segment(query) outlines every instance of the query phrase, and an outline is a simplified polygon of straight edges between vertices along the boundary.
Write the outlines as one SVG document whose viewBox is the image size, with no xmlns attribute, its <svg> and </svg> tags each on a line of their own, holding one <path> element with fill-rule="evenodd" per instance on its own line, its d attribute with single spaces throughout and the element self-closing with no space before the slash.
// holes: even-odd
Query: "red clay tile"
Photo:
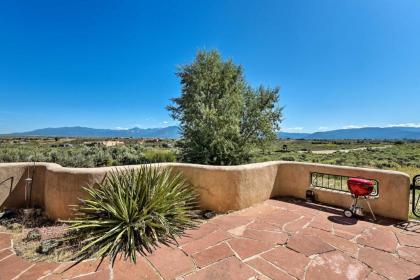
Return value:
<svg viewBox="0 0 420 280">
<path fill-rule="evenodd" d="M 230 245 L 234 252 L 236 252 L 241 259 L 245 259 L 263 252 L 268 250 L 274 246 L 271 243 L 263 242 L 255 240 L 249 239 L 235 238 L 228 241 L 229 245 Z"/>
<path fill-rule="evenodd" d="M 11 246 L 11 235 L 9 234 L 4 233 L 0 233 L 0 250 L 7 248 L 10 248 Z"/>
<path fill-rule="evenodd" d="M 377 274 L 373 272 L 371 272 L 366 279 L 367 280 L 387 280 L 386 278 Z"/>
<path fill-rule="evenodd" d="M 267 216 L 257 219 L 257 221 L 262 222 L 263 222 L 274 225 L 280 228 L 281 228 L 286 224 L 300 218 L 302 216 L 300 215 L 292 212 L 288 212 L 282 211 L 281 212 L 277 214 L 275 213 L 271 215 Z"/>
<path fill-rule="evenodd" d="M 284 247 L 278 247 L 261 255 L 263 258 L 268 261 L 280 268 L 286 271 L 290 274 L 298 278 L 303 278 L 305 268 L 309 262 L 309 258 L 302 254 L 291 250 Z"/>
<path fill-rule="evenodd" d="M 405 230 L 395 227 L 395 222 L 389 221 L 376 223 L 355 219 L 349 219 L 342 216 L 340 211 L 330 208 L 326 211 L 320 206 L 308 205 L 304 202 L 274 201 L 270 200 L 250 208 L 212 219 L 196 228 L 186 231 L 187 235 L 179 238 L 180 248 L 174 246 L 160 248 L 146 258 L 140 257 L 136 265 L 118 259 L 111 273 L 108 263 L 102 264 L 99 271 L 95 272 L 96 266 L 93 261 L 82 263 L 60 274 L 66 266 L 65 264 L 30 263 L 14 255 L 10 249 L 0 249 L 0 279 L 10 279 L 18 275 L 23 279 L 36 279 L 40 276 L 47 274 L 43 279 L 85 279 L 108 279 L 112 273 L 114 280 L 125 279 L 172 279 L 179 276 L 189 279 L 257 279 L 261 280 L 278 279 L 289 279 L 290 274 L 297 278 L 302 278 L 306 267 L 306 278 L 356 279 L 366 277 L 370 280 L 384 280 L 383 276 L 393 279 L 410 279 L 420 274 L 419 254 L 420 248 L 420 239 L 415 227 L 411 226 Z M 0 233 L 0 246 L 11 247 L 10 234 Z M 294 233 L 292 238 L 286 243 L 292 250 L 276 244 L 286 242 L 287 234 L 282 231 L 283 227 Z M 247 259 L 247 264 L 242 263 L 232 250 L 242 258 Z M 396 239 L 399 244 L 396 254 L 390 254 L 397 248 Z M 365 273 L 367 266 L 372 268 L 369 273 Z M 294 250 L 310 255 L 312 260 L 303 254 Z M 354 236 L 364 247 L 356 243 Z M 368 246 L 376 247 L 382 250 L 374 249 Z M 195 267 L 194 258 L 199 267 Z"/>
<path fill-rule="evenodd" d="M 249 267 L 241 262 L 235 257 L 230 257 L 207 267 L 199 271 L 193 273 L 184 278 L 187 280 L 214 280 L 218 279 L 229 280 L 247 280 L 253 277 L 257 276 L 257 273 Z"/>
<path fill-rule="evenodd" d="M 217 230 L 218 226 L 214 224 L 210 223 L 203 223 L 196 228 L 185 231 L 184 235 L 177 239 L 178 243 L 181 245 L 183 245 L 192 241 L 195 240 L 199 239 Z"/>
<path fill-rule="evenodd" d="M 410 263 L 392 255 L 383 251 L 378 250 L 371 248 L 365 247 L 360 249 L 358 259 L 372 268 L 377 273 L 391 279 L 405 279 L 413 278 L 420 275 L 420 266 Z"/>
<path fill-rule="evenodd" d="M 101 264 L 99 260 L 88 260 L 79 263 L 73 266 L 73 262 L 64 263 L 58 266 L 58 268 L 54 270 L 53 274 L 59 274 L 62 279 L 71 278 L 78 276 L 92 273 L 101 271 L 107 268 L 109 264 L 108 260 L 104 260 Z"/>
<path fill-rule="evenodd" d="M 309 280 L 313 279 L 316 280 L 320 279 L 327 280 L 334 280 L 345 279 L 352 280 L 365 279 L 370 272 L 367 266 L 348 256 L 338 251 L 333 251 L 335 252 L 330 252 L 316 256 L 309 266 L 306 275 L 305 279 Z"/>
<path fill-rule="evenodd" d="M 131 280 L 134 276 L 140 280 L 155 280 L 160 279 L 157 273 L 147 261 L 143 257 L 137 258 L 136 265 L 128 260 L 117 260 L 114 265 L 113 270 L 113 280 Z"/>
<path fill-rule="evenodd" d="M 0 279 L 3 280 L 12 279 L 27 269 L 32 265 L 31 263 L 15 255 L 6 258 L 1 261 L 0 262 L 0 269 L 1 275 L 0 273 L 1 278 Z"/>
<path fill-rule="evenodd" d="M 397 238 L 400 245 L 414 247 L 420 247 L 420 239 L 419 234 L 412 234 L 396 233 Z"/>
<path fill-rule="evenodd" d="M 370 229 L 366 229 L 357 239 L 357 243 L 366 246 L 389 252 L 395 252 L 397 245 L 397 239 L 395 235 L 392 231 L 384 230 Z"/>
<path fill-rule="evenodd" d="M 111 279 L 110 274 L 110 270 L 108 269 L 104 269 L 106 270 L 99 271 L 95 273 L 90 274 L 83 276 L 75 278 L 72 279 L 76 280 L 107 280 Z M 136 279 L 142 279 L 140 278 L 136 276 Z M 117 280 L 118 279 L 114 277 L 113 279 Z M 20 278 L 18 279 L 20 280 Z"/>
<path fill-rule="evenodd" d="M 284 227 L 284 230 L 290 233 L 294 233 L 301 230 L 306 226 L 312 221 L 312 218 L 308 217 L 302 217 L 302 218 L 291 222 L 286 224 Z"/>
<path fill-rule="evenodd" d="M 334 216 L 334 222 L 332 223 L 334 231 L 335 234 L 340 237 L 348 239 L 351 239 L 358 235 L 362 233 L 363 230 L 367 229 L 367 226 L 364 224 L 355 219 L 338 216 Z"/>
<path fill-rule="evenodd" d="M 37 279 L 43 276 L 45 276 L 53 272 L 59 265 L 58 263 L 54 263 L 40 262 L 41 263 L 37 263 L 18 278 L 20 280 L 30 280 Z"/>
<path fill-rule="evenodd" d="M 258 257 L 253 259 L 246 262 L 247 264 L 251 266 L 258 271 L 262 273 L 268 277 L 272 279 L 283 280 L 290 280 L 295 279 L 295 278 L 289 275 L 272 264 L 261 258 Z"/>
<path fill-rule="evenodd" d="M 326 243 L 327 243 L 334 247 L 338 250 L 345 252 L 353 256 L 356 256 L 359 249 L 358 245 L 354 242 L 348 240 L 334 235 L 330 232 L 325 231 L 314 228 L 308 228 L 304 229 L 303 233 L 306 235 L 311 235 L 315 236 L 319 238 Z"/>
<path fill-rule="evenodd" d="M 207 235 L 200 239 L 190 242 L 183 246 L 182 245 L 182 250 L 186 252 L 187 254 L 191 255 L 195 253 L 199 252 L 211 246 L 213 246 L 225 240 L 230 238 L 230 237 L 226 232 L 221 230 L 217 230 Z"/>
<path fill-rule="evenodd" d="M 274 206 L 285 210 L 287 209 L 287 205 L 290 204 L 286 202 L 281 200 L 273 199 L 269 199 L 271 200 L 267 200 L 262 203 L 264 204 Z"/>
<path fill-rule="evenodd" d="M 246 228 L 240 236 L 243 237 L 247 238 L 261 241 L 273 244 L 285 244 L 288 238 L 287 234 L 283 232 L 279 232 L 261 231 Z"/>
<path fill-rule="evenodd" d="M 414 247 L 402 247 L 398 248 L 398 255 L 402 258 L 409 261 L 418 264 L 416 265 L 420 265 L 420 248 Z"/>
<path fill-rule="evenodd" d="M 304 254 L 307 256 L 311 256 L 311 255 L 324 253 L 335 250 L 332 246 L 325 242 L 320 239 L 319 237 L 311 235 L 307 235 L 300 233 L 291 237 L 287 244 L 287 247 L 293 250 Z"/>
<path fill-rule="evenodd" d="M 238 227 L 240 226 L 249 224 L 253 219 L 248 217 L 233 215 L 223 215 L 225 216 L 220 216 L 210 220 L 209 223 L 211 223 L 217 225 L 219 229 L 223 230 L 227 230 Z"/>
<path fill-rule="evenodd" d="M 151 255 L 146 257 L 165 279 L 173 279 L 177 277 L 192 271 L 195 269 L 195 265 L 190 257 L 184 254 L 180 249 L 176 249 L 168 247 L 166 248 L 162 248 L 155 252 Z"/>
<path fill-rule="evenodd" d="M 5 258 L 13 254 L 15 254 L 9 249 L 4 249 L 0 251 L 0 261 Z"/>
<path fill-rule="evenodd" d="M 297 203 L 290 203 L 287 207 L 289 211 L 289 212 L 293 212 L 307 217 L 312 218 L 318 215 L 319 215 L 319 210 L 313 207 L 316 207 L 316 205 L 312 204 L 313 205 L 308 204 L 305 202 L 298 201 Z M 312 207 L 308 207 L 309 206 L 310 206 Z"/>
<path fill-rule="evenodd" d="M 315 217 L 313 221 L 310 222 L 309 227 L 311 227 L 322 230 L 330 232 L 332 231 L 332 223 L 325 218 L 321 216 L 322 217 Z"/>
<path fill-rule="evenodd" d="M 335 229 L 334 231 L 334 235 L 339 236 L 337 237 L 343 238 L 349 240 L 350 240 L 357 236 L 359 234 L 351 233 L 347 232 L 349 231 L 338 230 L 340 229 Z"/>
<path fill-rule="evenodd" d="M 201 268 L 213 263 L 234 255 L 233 251 L 230 248 L 227 244 L 223 243 L 207 249 L 196 254 L 192 255 L 198 267 Z"/>
<path fill-rule="evenodd" d="M 286 212 L 284 211 L 286 210 L 281 210 L 277 207 L 265 204 L 258 204 L 256 205 L 251 207 L 234 213 L 235 216 L 242 216 L 252 218 L 259 218 L 268 215 L 270 215 L 278 211 Z"/>
<path fill-rule="evenodd" d="M 247 226 L 248 229 L 262 230 L 269 231 L 281 231 L 281 228 L 277 226 L 270 224 L 257 220 Z"/>
</svg>

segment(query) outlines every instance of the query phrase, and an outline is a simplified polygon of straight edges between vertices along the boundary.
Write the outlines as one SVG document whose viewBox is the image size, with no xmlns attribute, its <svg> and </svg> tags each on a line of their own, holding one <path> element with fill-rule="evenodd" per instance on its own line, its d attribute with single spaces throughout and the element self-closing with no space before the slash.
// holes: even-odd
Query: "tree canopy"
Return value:
<svg viewBox="0 0 420 280">
<path fill-rule="evenodd" d="M 182 95 L 172 99 L 173 104 L 167 107 L 174 119 L 180 121 L 181 137 L 180 145 L 182 161 L 194 163 L 221 165 L 230 165 L 248 162 L 255 148 L 263 146 L 276 137 L 281 119 L 281 108 L 277 105 L 279 97 L 279 87 L 271 88 L 260 86 L 254 90 L 245 80 L 241 66 L 235 64 L 230 60 L 224 61 L 217 51 L 199 51 L 191 64 L 181 66 L 176 75 L 181 79 Z"/>
</svg>

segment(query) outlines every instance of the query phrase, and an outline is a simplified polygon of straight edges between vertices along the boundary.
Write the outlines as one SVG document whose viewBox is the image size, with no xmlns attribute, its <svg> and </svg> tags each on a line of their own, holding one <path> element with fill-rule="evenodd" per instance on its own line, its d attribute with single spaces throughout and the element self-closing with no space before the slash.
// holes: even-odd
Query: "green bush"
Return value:
<svg viewBox="0 0 420 280">
<path fill-rule="evenodd" d="M 175 238 L 183 233 L 185 229 L 193 227 L 195 223 L 194 209 L 196 205 L 196 196 L 192 188 L 179 173 L 173 175 L 170 169 L 146 165 L 136 169 L 110 172 L 101 184 L 85 188 L 88 194 L 88 198 L 75 208 L 76 214 L 75 220 L 69 221 L 70 239 L 80 240 L 81 247 L 74 259 L 79 261 L 91 257 L 104 258 L 109 255 L 113 265 L 118 253 L 122 253 L 124 257 L 136 263 L 136 254 L 150 252 L 160 243 L 166 244 L 175 242 Z"/>
<path fill-rule="evenodd" d="M 177 161 L 176 160 L 176 156 L 172 151 L 168 150 L 147 150 L 144 155 L 146 160 L 146 162 L 151 163 L 173 162 Z"/>
</svg>

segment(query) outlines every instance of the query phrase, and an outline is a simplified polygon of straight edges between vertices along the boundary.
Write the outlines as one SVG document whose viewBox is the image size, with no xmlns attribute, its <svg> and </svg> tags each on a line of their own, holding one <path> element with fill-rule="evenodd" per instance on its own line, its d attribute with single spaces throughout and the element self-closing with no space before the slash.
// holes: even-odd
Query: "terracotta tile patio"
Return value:
<svg viewBox="0 0 420 280">
<path fill-rule="evenodd" d="M 0 280 L 21 279 L 76 279 L 80 280 L 97 279 L 287 279 L 420 279 L 420 224 L 413 222 L 401 223 L 381 218 L 375 223 L 364 220 L 349 219 L 342 217 L 340 209 L 320 205 L 308 204 L 304 201 L 289 199 L 270 200 L 247 209 L 216 217 L 196 229 L 188 231 L 186 236 L 179 239 L 179 246 L 161 247 L 152 254 L 139 259 L 136 265 L 120 259 L 112 269 L 108 264 L 102 264 L 96 271 L 97 261 L 86 261 L 68 270 L 69 263 L 62 264 L 46 263 L 33 263 L 16 256 L 11 248 L 10 234 L 0 233 Z"/>
</svg>

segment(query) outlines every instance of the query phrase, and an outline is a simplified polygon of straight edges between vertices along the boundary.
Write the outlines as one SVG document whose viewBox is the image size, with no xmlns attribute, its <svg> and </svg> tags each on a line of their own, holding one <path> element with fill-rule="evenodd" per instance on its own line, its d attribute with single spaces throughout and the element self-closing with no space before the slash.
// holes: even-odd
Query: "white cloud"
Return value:
<svg viewBox="0 0 420 280">
<path fill-rule="evenodd" d="M 401 124 L 390 124 L 385 127 L 409 127 L 420 128 L 420 123 L 403 123 Z"/>
<path fill-rule="evenodd" d="M 351 124 L 353 125 L 347 125 L 342 127 L 342 129 L 354 129 L 361 128 L 370 127 L 367 125 L 355 125 Z"/>
<path fill-rule="evenodd" d="M 124 127 L 115 127 L 116 130 L 128 130 L 128 128 Z"/>
<path fill-rule="evenodd" d="M 282 130 L 285 132 L 299 132 L 303 131 L 304 128 L 302 127 L 294 127 L 290 128 L 284 127 Z"/>
<path fill-rule="evenodd" d="M 322 126 L 318 128 L 318 131 L 326 131 L 330 128 L 323 126 Z"/>
<path fill-rule="evenodd" d="M 407 127 L 420 128 L 420 123 L 402 123 L 398 124 L 389 124 L 384 126 L 366 125 L 352 125 L 354 124 L 343 126 L 342 129 L 353 129 L 371 127 L 381 127 L 385 128 L 390 127 Z"/>
</svg>

